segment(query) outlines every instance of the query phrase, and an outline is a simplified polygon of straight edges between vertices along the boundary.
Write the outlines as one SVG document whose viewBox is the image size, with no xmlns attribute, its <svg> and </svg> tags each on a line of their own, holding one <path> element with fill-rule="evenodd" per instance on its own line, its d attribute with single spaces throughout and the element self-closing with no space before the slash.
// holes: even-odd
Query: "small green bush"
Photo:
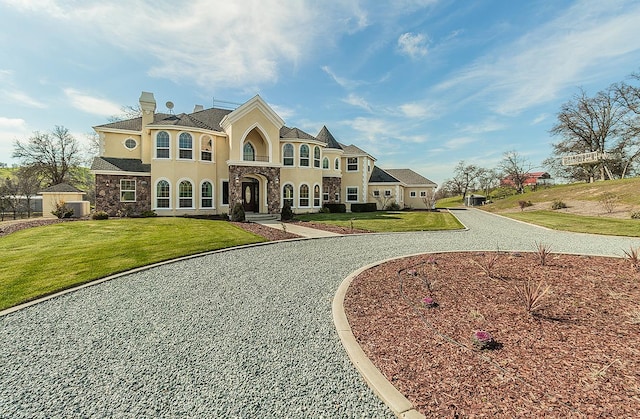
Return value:
<svg viewBox="0 0 640 419">
<path fill-rule="evenodd" d="M 376 203 L 353 203 L 355 204 L 351 204 L 351 212 L 358 213 L 369 212 L 373 212 L 377 211 L 377 207 Z"/>
<path fill-rule="evenodd" d="M 57 218 L 61 219 L 65 218 L 69 218 L 74 214 L 74 210 L 71 208 L 67 207 L 64 201 L 56 202 L 56 206 L 55 210 L 51 211 L 51 214 L 55 215 Z"/>
<path fill-rule="evenodd" d="M 631 213 L 630 217 L 633 219 L 640 219 L 640 211 L 635 211 Z"/>
<path fill-rule="evenodd" d="M 109 218 L 109 214 L 104 211 L 97 211 L 93 213 L 91 217 L 94 220 L 105 220 Z"/>
<path fill-rule="evenodd" d="M 140 215 L 140 217 L 145 218 L 153 217 L 157 217 L 157 214 L 152 210 L 144 210 Z"/>
<path fill-rule="evenodd" d="M 323 207 L 329 209 L 330 214 L 331 213 L 346 213 L 346 205 L 342 203 L 325 203 Z"/>
<path fill-rule="evenodd" d="M 401 210 L 401 208 L 399 204 L 395 202 L 392 202 L 386 206 L 385 210 L 390 211 L 397 211 Z"/>
<path fill-rule="evenodd" d="M 319 211 L 319 213 L 330 213 L 331 211 L 325 206 L 326 207 L 322 207 Z"/>
<path fill-rule="evenodd" d="M 282 208 L 281 213 L 281 220 L 286 221 L 292 220 L 293 218 L 293 212 L 291 207 L 289 203 L 285 203 Z"/>
<path fill-rule="evenodd" d="M 554 200 L 551 207 L 554 210 L 562 209 L 567 208 L 567 206 L 563 201 L 559 200 Z"/>
<path fill-rule="evenodd" d="M 236 222 L 244 222 L 245 220 L 245 212 L 242 203 L 237 202 L 234 206 L 231 213 L 231 221 Z"/>
</svg>

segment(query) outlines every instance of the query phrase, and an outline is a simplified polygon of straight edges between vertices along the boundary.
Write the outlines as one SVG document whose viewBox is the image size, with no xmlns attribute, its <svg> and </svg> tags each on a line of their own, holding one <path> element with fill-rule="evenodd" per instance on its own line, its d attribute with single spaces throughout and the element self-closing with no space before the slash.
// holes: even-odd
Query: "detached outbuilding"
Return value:
<svg viewBox="0 0 640 419">
<path fill-rule="evenodd" d="M 51 213 L 55 211 L 58 204 L 64 203 L 68 208 L 73 209 L 73 218 L 81 218 L 90 214 L 90 202 L 83 200 L 84 192 L 72 186 L 65 183 L 61 183 L 45 189 L 41 191 L 42 199 L 42 208 L 43 218 L 56 218 L 56 216 Z"/>
</svg>

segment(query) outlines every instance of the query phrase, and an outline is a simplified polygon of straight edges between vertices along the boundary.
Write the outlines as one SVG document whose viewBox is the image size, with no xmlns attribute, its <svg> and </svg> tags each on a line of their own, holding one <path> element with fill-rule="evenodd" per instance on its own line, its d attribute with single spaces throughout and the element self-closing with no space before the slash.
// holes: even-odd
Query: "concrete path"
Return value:
<svg viewBox="0 0 640 419">
<path fill-rule="evenodd" d="M 92 417 L 305 418 L 390 418 L 394 416 L 368 388 L 345 354 L 332 320 L 331 304 L 339 284 L 352 272 L 365 265 L 391 257 L 427 252 L 458 250 L 534 250 L 536 242 L 548 245 L 556 252 L 621 256 L 629 247 L 640 247 L 640 239 L 557 232 L 531 226 L 476 210 L 454 211 L 469 231 L 352 235 L 311 240 L 286 241 L 213 253 L 129 274 L 0 317 L 0 418 Z"/>
<path fill-rule="evenodd" d="M 257 221 L 257 223 L 273 228 L 285 231 L 306 238 L 313 238 L 332 237 L 341 236 L 341 234 L 317 229 L 301 226 L 297 224 L 285 223 L 275 220 L 267 220 L 265 221 Z"/>
</svg>

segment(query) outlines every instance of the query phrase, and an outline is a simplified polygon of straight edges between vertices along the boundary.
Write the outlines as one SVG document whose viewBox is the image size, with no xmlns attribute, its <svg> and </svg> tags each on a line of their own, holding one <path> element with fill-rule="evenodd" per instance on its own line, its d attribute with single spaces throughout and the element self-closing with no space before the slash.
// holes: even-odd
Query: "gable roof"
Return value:
<svg viewBox="0 0 640 419">
<path fill-rule="evenodd" d="M 430 185 L 437 186 L 434 182 L 417 173 L 410 169 L 386 169 L 385 171 L 390 175 L 406 185 Z"/>
<path fill-rule="evenodd" d="M 285 139 L 303 139 L 317 141 L 318 139 L 307 133 L 295 127 L 292 128 L 284 126 L 280 130 L 280 138 Z"/>
<path fill-rule="evenodd" d="M 327 144 L 327 148 L 338 149 L 342 150 L 342 147 L 329 131 L 326 126 L 323 126 L 322 128 L 316 137 L 319 140 Z"/>
<path fill-rule="evenodd" d="M 147 173 L 151 172 L 151 164 L 143 164 L 140 159 L 117 158 L 107 157 L 95 157 L 92 164 L 91 169 L 93 171 L 115 171 L 126 172 Z"/>
<path fill-rule="evenodd" d="M 177 115 L 162 113 L 155 113 L 153 122 L 150 125 L 178 126 L 183 127 L 189 127 L 205 129 L 217 131 L 221 131 L 221 120 L 232 111 L 227 109 L 211 108 L 189 114 L 182 113 Z M 142 131 L 142 117 L 138 117 L 132 119 L 117 121 L 111 123 L 95 126 L 94 129 L 115 129 L 133 131 Z"/>
<path fill-rule="evenodd" d="M 341 143 L 339 145 L 341 146 L 345 153 L 346 154 L 365 156 L 367 156 L 373 160 L 377 160 L 375 158 L 368 153 L 356 146 L 352 144 L 350 145 L 345 145 Z"/>
<path fill-rule="evenodd" d="M 371 183 L 400 183 L 400 181 L 388 173 L 384 170 L 374 165 L 369 181 Z"/>
</svg>

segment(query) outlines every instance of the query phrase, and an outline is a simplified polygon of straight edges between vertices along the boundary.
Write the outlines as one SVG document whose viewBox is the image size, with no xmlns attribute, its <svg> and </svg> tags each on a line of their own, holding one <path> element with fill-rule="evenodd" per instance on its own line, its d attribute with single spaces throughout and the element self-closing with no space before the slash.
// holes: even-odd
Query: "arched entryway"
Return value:
<svg viewBox="0 0 640 419">
<path fill-rule="evenodd" d="M 248 166 L 243 166 L 229 165 L 229 172 L 230 184 L 229 191 L 229 203 L 231 209 L 238 202 L 242 204 L 245 212 L 277 214 L 280 210 L 280 195 L 279 191 L 280 173 L 280 168 L 272 167 Z"/>
<path fill-rule="evenodd" d="M 243 178 L 241 184 L 242 191 L 241 196 L 243 207 L 245 212 L 252 212 L 256 213 L 260 212 L 260 183 L 258 179 L 252 178 Z"/>
</svg>

